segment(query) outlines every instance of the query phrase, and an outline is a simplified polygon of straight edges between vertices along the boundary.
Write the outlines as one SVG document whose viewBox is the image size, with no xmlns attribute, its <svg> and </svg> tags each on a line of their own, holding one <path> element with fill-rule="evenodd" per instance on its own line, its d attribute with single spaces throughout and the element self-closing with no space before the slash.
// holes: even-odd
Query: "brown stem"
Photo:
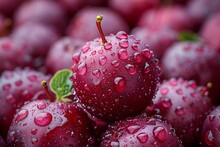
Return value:
<svg viewBox="0 0 220 147">
<path fill-rule="evenodd" d="M 201 95 L 205 95 L 206 93 L 206 91 L 207 93 L 212 86 L 212 83 L 210 82 L 208 82 L 206 86 L 207 87 L 203 87 L 205 88 L 200 91 Z"/>
<path fill-rule="evenodd" d="M 44 80 L 41 82 L 41 84 L 44 88 L 49 100 L 51 101 L 49 102 L 53 102 L 53 99 L 49 92 L 47 82 L 48 81 Z"/>
<path fill-rule="evenodd" d="M 101 15 L 97 15 L 96 18 L 96 23 L 98 30 L 100 34 L 101 40 L 102 38 L 102 42 L 103 44 L 107 43 L 107 41 L 104 34 L 101 26 L 101 22 L 103 18 L 103 16 Z"/>
</svg>

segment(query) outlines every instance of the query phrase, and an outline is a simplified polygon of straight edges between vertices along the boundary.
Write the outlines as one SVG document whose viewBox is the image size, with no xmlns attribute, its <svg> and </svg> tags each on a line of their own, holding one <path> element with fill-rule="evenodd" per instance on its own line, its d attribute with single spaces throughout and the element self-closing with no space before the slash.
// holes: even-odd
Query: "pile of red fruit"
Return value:
<svg viewBox="0 0 220 147">
<path fill-rule="evenodd" d="M 220 25 L 220 0 L 55 0 L 0 0 L 0 147 L 65 147 L 69 146 L 78 147 L 208 147 L 220 147 Z"/>
</svg>

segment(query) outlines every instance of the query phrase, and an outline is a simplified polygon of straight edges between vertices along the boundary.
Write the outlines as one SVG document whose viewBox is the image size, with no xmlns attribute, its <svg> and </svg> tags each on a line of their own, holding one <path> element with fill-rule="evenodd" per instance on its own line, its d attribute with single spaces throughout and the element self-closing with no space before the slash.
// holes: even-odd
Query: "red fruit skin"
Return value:
<svg viewBox="0 0 220 147">
<path fill-rule="evenodd" d="M 45 63 L 47 70 L 47 72 L 53 74 L 57 71 L 61 69 L 71 68 L 72 64 L 72 55 L 76 53 L 80 53 L 81 48 L 85 43 L 85 41 L 79 39 L 75 39 L 68 37 L 64 37 L 62 38 L 61 38 L 56 42 L 53 44 L 46 58 L 46 63 Z M 60 59 L 62 60 L 57 60 Z"/>
<path fill-rule="evenodd" d="M 144 42 L 147 42 L 150 48 L 154 51 L 155 57 L 161 60 L 161 59 L 168 48 L 175 42 L 177 42 L 177 32 L 172 29 L 168 28 L 157 28 L 159 29 L 150 28 L 142 27 L 144 28 L 139 27 L 135 27 L 131 32 L 131 34 L 134 34 L 136 38 L 138 38 Z"/>
<path fill-rule="evenodd" d="M 135 26 L 138 20 L 144 12 L 156 7 L 159 6 L 160 2 L 160 0 L 109 0 L 109 7 L 116 11 L 124 17 L 122 18 L 125 18 L 130 26 Z"/>
<path fill-rule="evenodd" d="M 103 136 L 102 140 L 101 147 L 105 147 L 114 146 L 121 147 L 125 146 L 140 147 L 153 147 L 157 146 L 166 147 L 182 147 L 182 146 L 181 142 L 177 136 L 176 137 L 175 131 L 172 127 L 163 121 L 154 118 L 148 117 L 144 116 L 146 117 L 140 118 L 128 118 L 125 120 L 119 122 L 114 125 L 110 125 L 108 130 L 107 130 Z"/>
<path fill-rule="evenodd" d="M 214 108 L 207 116 L 203 124 L 202 133 L 202 147 L 218 147 L 220 143 L 220 106 L 218 106 Z"/>
<path fill-rule="evenodd" d="M 63 31 L 66 26 L 67 21 L 67 17 L 64 10 L 63 9 L 59 4 L 53 1 L 43 0 L 36 0 L 32 1 L 29 1 L 22 4 L 16 11 L 14 17 L 15 25 L 18 26 L 27 22 L 41 23 L 47 25 L 55 27 L 59 32 L 63 32 Z"/>
<path fill-rule="evenodd" d="M 136 40 L 133 35 L 129 36 L 124 32 L 120 31 L 115 35 L 106 36 L 108 43 L 102 46 L 102 41 L 99 37 L 93 41 L 87 42 L 85 46 L 83 46 L 80 56 L 74 63 L 75 67 L 73 70 L 73 86 L 80 101 L 87 111 L 92 115 L 106 122 L 110 122 L 139 114 L 151 101 L 157 90 L 157 85 L 159 78 L 160 69 L 158 66 L 158 60 L 154 57 L 153 52 L 149 50 L 147 46 L 139 40 Z"/>
<path fill-rule="evenodd" d="M 3 140 L 1 136 L 0 137 L 0 146 L 2 147 L 6 147 L 5 141 Z"/>
<path fill-rule="evenodd" d="M 1 100 L 0 107 L 1 108 L 0 115 L 0 136 L 1 134 L 3 138 L 6 138 L 7 132 L 17 108 L 20 108 L 24 103 L 26 101 L 36 99 L 42 99 L 46 97 L 46 96 L 45 92 L 40 83 L 43 80 L 49 80 L 49 76 L 47 76 L 42 73 L 33 70 L 27 69 L 16 69 L 12 71 L 4 71 L 0 78 L 0 102 Z"/>
<path fill-rule="evenodd" d="M 160 86 L 155 99 L 153 99 L 153 104 L 146 109 L 146 111 L 148 114 L 152 113 L 160 115 L 169 123 L 175 128 L 177 134 L 183 142 L 184 146 L 193 146 L 197 145 L 200 136 L 202 124 L 208 112 L 213 106 L 210 98 L 205 94 L 201 95 L 201 90 L 204 90 L 205 87 L 198 87 L 194 81 L 188 81 L 181 78 L 176 79 L 172 78 L 172 79 L 163 81 Z"/>
<path fill-rule="evenodd" d="M 104 31 L 105 34 L 108 35 L 112 33 L 116 33 L 121 30 L 123 30 L 126 32 L 130 31 L 129 30 L 128 26 L 121 16 L 109 8 L 101 7 L 87 6 L 80 10 L 72 19 L 66 31 L 67 34 L 72 37 L 77 39 L 81 39 L 87 41 L 89 41 L 99 37 L 100 36 L 95 23 L 94 24 L 94 20 L 98 14 L 100 14 L 104 16 L 106 18 L 103 18 L 102 23 L 102 27 Z"/>
<path fill-rule="evenodd" d="M 14 68 L 19 67 L 31 66 L 30 61 L 31 61 L 31 57 L 27 53 L 28 48 L 21 42 L 17 40 L 13 39 L 10 37 L 4 37 L 0 38 L 0 64 L 1 62 L 0 70 L 0 74 L 5 70 L 13 70 Z"/>
<path fill-rule="evenodd" d="M 145 12 L 141 17 L 138 22 L 138 26 L 141 27 L 155 28 L 168 27 L 177 31 L 181 31 L 193 28 L 193 25 L 191 21 L 185 8 L 177 5 L 173 6 L 170 6 L 162 7 Z"/>
<path fill-rule="evenodd" d="M 7 144 L 10 146 L 19 146 L 38 147 L 49 146 L 53 147 L 57 146 L 61 147 L 72 146 L 91 146 L 95 143 L 95 139 L 92 133 L 92 123 L 89 119 L 86 113 L 80 108 L 75 105 L 61 102 L 51 102 L 44 100 L 38 100 L 26 103 L 21 109 L 17 111 L 17 113 L 14 117 L 13 121 L 10 127 L 7 138 Z"/>
</svg>

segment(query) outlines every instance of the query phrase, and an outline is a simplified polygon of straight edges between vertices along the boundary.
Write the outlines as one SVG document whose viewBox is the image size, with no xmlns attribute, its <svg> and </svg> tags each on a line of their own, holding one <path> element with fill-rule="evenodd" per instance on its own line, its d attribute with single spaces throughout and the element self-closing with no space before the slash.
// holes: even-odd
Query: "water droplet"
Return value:
<svg viewBox="0 0 220 147">
<path fill-rule="evenodd" d="M 77 71 L 78 74 L 80 75 L 84 75 L 87 71 L 87 67 L 86 63 L 82 62 L 84 63 L 79 64 Z"/>
<path fill-rule="evenodd" d="M 74 64 L 78 64 L 80 59 L 80 53 L 76 53 L 72 56 L 72 60 Z"/>
<path fill-rule="evenodd" d="M 183 95 L 183 100 L 184 102 L 188 102 L 189 100 L 189 98 L 184 96 Z"/>
<path fill-rule="evenodd" d="M 118 60 L 114 60 L 114 62 L 113 60 L 111 64 L 116 67 L 120 65 L 118 64 L 120 64 Z"/>
<path fill-rule="evenodd" d="M 166 95 L 168 93 L 168 89 L 166 88 L 161 88 L 160 91 L 162 95 Z"/>
<path fill-rule="evenodd" d="M 45 108 L 46 108 L 46 103 L 42 101 L 40 101 L 39 103 L 38 101 L 37 107 L 40 111 L 41 110 Z"/>
<path fill-rule="evenodd" d="M 101 56 L 99 59 L 99 64 L 102 65 L 106 64 L 107 60 L 107 57 L 105 56 Z"/>
<path fill-rule="evenodd" d="M 36 135 L 38 131 L 38 129 L 32 129 L 31 132 L 32 135 Z"/>
<path fill-rule="evenodd" d="M 37 144 L 38 143 L 38 139 L 34 138 L 31 139 L 32 144 Z"/>
<path fill-rule="evenodd" d="M 149 135 L 145 133 L 141 133 L 137 135 L 137 139 L 142 143 L 148 142 L 147 141 L 149 137 L 147 136 Z"/>
<path fill-rule="evenodd" d="M 28 110 L 24 109 L 23 109 L 19 111 L 17 117 L 16 118 L 16 122 L 20 121 L 27 117 L 28 115 Z"/>
<path fill-rule="evenodd" d="M 185 113 L 184 108 L 182 106 L 178 106 L 175 111 L 175 112 L 177 115 L 181 115 Z"/>
<path fill-rule="evenodd" d="M 146 58 L 151 58 L 152 54 L 149 49 L 144 49 L 143 48 L 142 53 Z"/>
<path fill-rule="evenodd" d="M 138 51 L 139 48 L 137 44 L 133 44 L 132 47 L 133 50 Z"/>
<path fill-rule="evenodd" d="M 161 141 L 161 142 L 166 140 L 166 131 L 163 127 L 159 126 L 160 127 L 155 127 L 153 130 L 153 134 L 156 140 Z"/>
<path fill-rule="evenodd" d="M 165 108 L 170 108 L 172 105 L 172 103 L 170 99 L 168 98 L 166 98 L 161 101 L 161 106 L 163 106 Z"/>
<path fill-rule="evenodd" d="M 99 54 L 103 54 L 104 50 L 103 52 L 103 49 L 102 49 L 98 50 L 98 52 Z"/>
<path fill-rule="evenodd" d="M 106 75 L 108 74 L 108 70 L 107 69 L 103 69 L 103 74 Z"/>
<path fill-rule="evenodd" d="M 144 73 L 146 74 L 150 72 L 150 66 L 146 61 L 144 69 Z"/>
<path fill-rule="evenodd" d="M 85 53 L 89 50 L 90 46 L 89 48 L 89 45 L 84 45 L 82 48 L 82 52 Z"/>
<path fill-rule="evenodd" d="M 29 78 L 28 79 L 32 82 L 37 82 L 38 78 L 36 75 L 31 75 L 27 77 Z"/>
<path fill-rule="evenodd" d="M 11 84 L 6 84 L 3 86 L 3 90 L 6 91 L 7 91 L 11 88 Z"/>
<path fill-rule="evenodd" d="M 179 88 L 179 89 L 176 90 L 176 93 L 180 95 L 184 94 L 183 93 L 183 90 Z"/>
<path fill-rule="evenodd" d="M 96 54 L 96 50 L 95 50 L 91 52 L 91 55 L 95 55 Z"/>
<path fill-rule="evenodd" d="M 124 60 L 128 58 L 128 53 L 126 49 L 120 49 L 118 54 L 119 58 L 120 59 Z"/>
<path fill-rule="evenodd" d="M 133 134 L 137 132 L 140 128 L 140 126 L 138 125 L 132 125 L 127 127 L 126 126 L 126 130 L 129 134 Z"/>
<path fill-rule="evenodd" d="M 119 31 L 116 35 L 116 38 L 121 39 L 128 39 L 128 37 L 127 33 L 123 31 Z"/>
<path fill-rule="evenodd" d="M 127 64 L 125 67 L 128 72 L 130 75 L 134 75 L 136 72 L 136 67 L 135 69 L 134 65 L 130 64 Z"/>
<path fill-rule="evenodd" d="M 146 124 L 151 125 L 156 125 L 156 120 L 152 118 L 150 118 L 146 123 Z"/>
<path fill-rule="evenodd" d="M 210 146 L 214 146 L 214 137 L 212 131 L 211 130 L 207 132 L 205 136 L 205 143 Z"/>
<path fill-rule="evenodd" d="M 169 82 L 170 85 L 173 86 L 177 86 L 178 83 L 176 79 L 171 79 Z"/>
<path fill-rule="evenodd" d="M 87 83 L 86 85 L 85 83 L 84 88 L 85 90 L 89 91 L 90 89 Z"/>
<path fill-rule="evenodd" d="M 112 44 L 109 42 L 108 42 L 104 44 L 104 49 L 109 50 L 112 48 Z"/>
<path fill-rule="evenodd" d="M 16 86 L 21 86 L 22 84 L 22 80 L 17 80 L 15 83 Z"/>
<path fill-rule="evenodd" d="M 138 63 L 140 63 L 142 61 L 142 57 L 140 53 L 136 52 L 135 52 L 133 56 L 135 61 Z"/>
<path fill-rule="evenodd" d="M 126 80 L 122 77 L 116 77 L 114 80 L 115 87 L 116 89 L 119 93 L 123 93 L 126 89 Z"/>
<path fill-rule="evenodd" d="M 119 46 L 122 48 L 128 48 L 129 44 L 129 43 L 127 39 L 123 39 L 119 41 Z"/>
<path fill-rule="evenodd" d="M 32 98 L 32 94 L 27 90 L 24 90 L 22 94 L 23 98 L 27 100 L 31 99 Z"/>
<path fill-rule="evenodd" d="M 99 78 L 101 73 L 99 69 L 95 69 L 97 70 L 92 71 L 92 74 L 97 78 Z"/>
<path fill-rule="evenodd" d="M 208 117 L 209 121 L 213 121 L 215 117 L 215 115 L 208 115 Z"/>
<path fill-rule="evenodd" d="M 88 142 L 90 145 L 94 144 L 95 142 L 95 138 L 93 137 L 89 137 Z"/>
<path fill-rule="evenodd" d="M 39 126 L 46 126 L 50 124 L 52 120 L 52 115 L 51 114 L 46 112 L 42 112 L 42 113 L 37 114 L 34 119 L 35 124 Z"/>
<path fill-rule="evenodd" d="M 15 103 L 16 102 L 16 98 L 11 94 L 9 94 L 6 98 L 7 102 L 11 104 Z"/>
</svg>

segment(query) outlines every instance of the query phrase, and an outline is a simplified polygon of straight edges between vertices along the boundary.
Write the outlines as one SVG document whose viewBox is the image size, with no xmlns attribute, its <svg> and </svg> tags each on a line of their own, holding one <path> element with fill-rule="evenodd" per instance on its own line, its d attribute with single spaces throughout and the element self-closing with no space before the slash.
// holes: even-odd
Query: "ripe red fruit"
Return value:
<svg viewBox="0 0 220 147">
<path fill-rule="evenodd" d="M 158 28 L 165 27 L 169 27 L 177 31 L 181 31 L 185 30 L 190 29 L 194 26 L 193 25 L 191 21 L 185 8 L 180 6 L 176 6 L 171 6 L 161 7 L 156 9 L 150 10 L 144 13 L 143 14 L 140 19 L 138 23 L 138 26 L 143 27 Z"/>
<path fill-rule="evenodd" d="M 7 144 L 10 146 L 26 146 L 30 147 L 35 146 L 33 147 L 54 146 L 64 146 L 62 147 L 71 146 L 93 146 L 95 139 L 92 133 L 92 123 L 85 112 L 79 107 L 75 105 L 62 102 L 51 102 L 44 100 L 36 100 L 38 101 L 33 101 L 25 104 L 20 110 L 18 110 L 16 115 L 15 115 L 9 130 L 7 140 Z"/>
<path fill-rule="evenodd" d="M 110 122 L 139 114 L 150 103 L 156 92 L 159 79 L 160 68 L 158 66 L 158 61 L 154 56 L 153 52 L 142 42 L 136 39 L 133 35 L 129 35 L 122 31 L 121 31 L 114 35 L 107 36 L 101 35 L 102 39 L 98 38 L 85 44 L 82 48 L 81 53 L 79 57 L 74 58 L 73 81 L 73 87 L 80 101 L 89 113 L 102 120 Z M 100 21 L 98 16 L 97 24 Z"/>
<path fill-rule="evenodd" d="M 107 130 L 103 136 L 101 147 L 107 147 L 111 146 L 118 147 L 126 146 L 139 147 L 152 147 L 156 146 L 167 147 L 180 147 L 182 146 L 181 142 L 176 135 L 174 129 L 169 125 L 161 120 L 148 117 L 138 118 L 139 117 L 135 118 L 129 118 L 113 125 L 109 126 L 110 129 Z"/>
<path fill-rule="evenodd" d="M 0 115 L 0 133 L 5 139 L 10 124 L 16 111 L 16 109 L 20 108 L 24 103 L 26 101 L 32 100 L 35 99 L 41 99 L 45 97 L 46 95 L 42 88 L 42 87 L 39 83 L 43 80 L 49 80 L 49 76 L 47 76 L 42 73 L 33 70 L 27 69 L 17 69 L 13 71 L 4 71 L 0 78 L 0 102 L 1 100 L 0 107 L 1 108 Z"/>
<path fill-rule="evenodd" d="M 72 19 L 67 29 L 67 34 L 72 37 L 78 39 L 89 41 L 99 37 L 99 34 L 96 27 L 94 21 L 95 16 L 100 13 L 109 19 L 103 20 L 103 27 L 105 31 L 103 32 L 108 35 L 112 33 L 116 33 L 121 30 L 123 30 L 127 32 L 129 31 L 128 27 L 126 23 L 121 16 L 112 10 L 108 8 L 100 7 L 94 7 L 90 6 L 86 7 L 85 7 L 79 11 L 78 12 Z"/>
<path fill-rule="evenodd" d="M 220 106 L 218 106 L 208 114 L 203 124 L 202 133 L 202 147 L 216 147 L 220 145 Z"/>
<path fill-rule="evenodd" d="M 61 69 L 69 68 L 72 66 L 71 59 L 73 54 L 80 52 L 81 47 L 85 44 L 85 41 L 84 41 L 77 39 L 73 39 L 69 37 L 64 37 L 60 39 L 55 43 L 54 43 L 49 52 L 46 58 L 45 64 L 48 72 L 53 74 L 57 71 Z M 63 59 L 61 60 L 56 60 L 58 59 Z"/>
<path fill-rule="evenodd" d="M 201 127 L 204 120 L 205 116 L 212 107 L 211 99 L 207 95 L 207 87 L 200 87 L 196 85 L 196 82 L 192 81 L 188 81 L 181 78 L 176 79 L 172 78 L 172 79 L 162 82 L 160 86 L 155 99 L 153 99 L 153 104 L 146 109 L 148 114 L 153 111 L 157 114 L 161 115 L 164 119 L 174 127 L 178 136 L 182 139 L 184 146 L 192 146 L 197 143 L 200 136 Z"/>
</svg>

